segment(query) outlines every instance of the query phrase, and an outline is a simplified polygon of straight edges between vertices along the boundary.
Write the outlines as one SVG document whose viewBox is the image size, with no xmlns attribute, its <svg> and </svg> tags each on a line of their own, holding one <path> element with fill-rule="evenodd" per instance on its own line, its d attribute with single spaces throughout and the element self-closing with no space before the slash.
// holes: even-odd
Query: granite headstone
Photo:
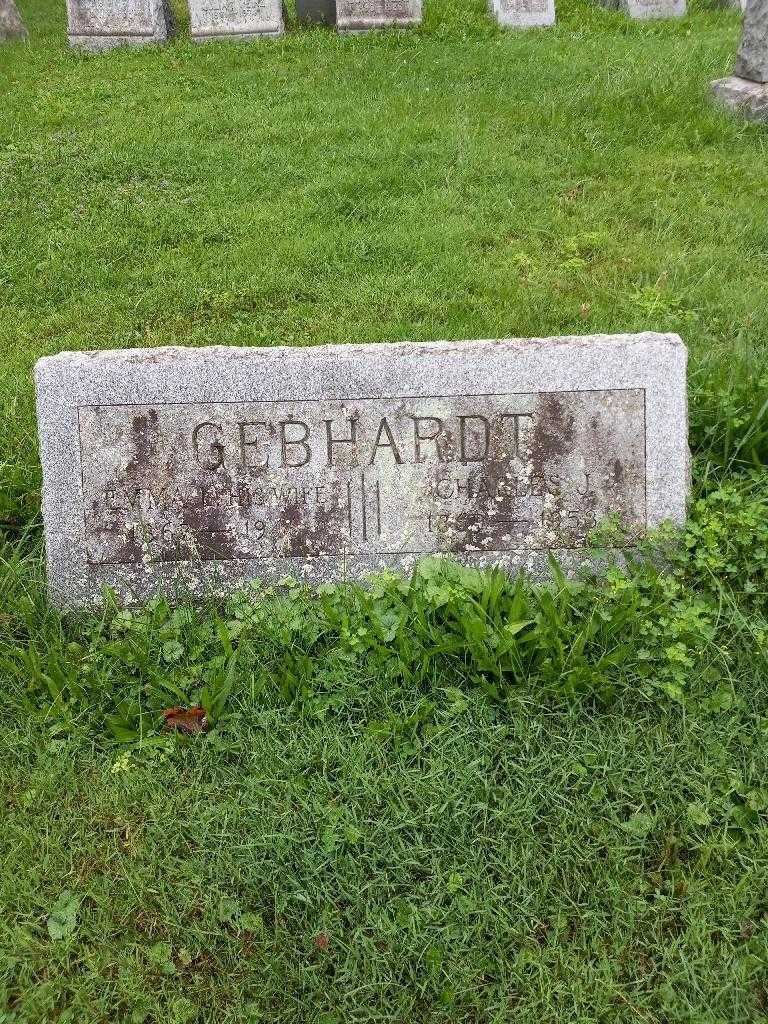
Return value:
<svg viewBox="0 0 768 1024">
<path fill-rule="evenodd" d="M 50 595 L 62 607 L 96 603 L 106 586 L 128 601 L 182 588 L 198 593 L 231 590 L 255 578 L 275 581 L 285 576 L 313 582 L 363 575 L 389 567 L 407 572 L 420 556 L 444 552 L 473 565 L 497 564 L 543 576 L 552 550 L 572 569 L 586 560 L 585 546 L 591 530 L 612 515 L 626 528 L 627 544 L 664 520 L 683 521 L 688 487 L 686 349 L 677 335 L 638 335 L 255 349 L 217 347 L 66 353 L 38 361 L 36 379 Z"/>
<path fill-rule="evenodd" d="M 621 11 L 636 20 L 646 20 L 683 17 L 687 12 L 686 0 L 603 0 L 603 4 L 606 8 Z"/>
<path fill-rule="evenodd" d="M 137 46 L 165 42 L 173 30 L 174 22 L 169 0 L 67 0 L 68 26 L 68 38 L 72 46 L 92 52 L 99 52 L 123 45 Z"/>
<path fill-rule="evenodd" d="M 422 19 L 422 0 L 336 0 L 336 23 L 338 31 L 347 32 L 364 32 L 374 29 L 390 27 L 409 27 L 420 23 Z"/>
<path fill-rule="evenodd" d="M 491 12 L 502 27 L 526 28 L 550 26 L 555 23 L 555 0 L 490 0 Z"/>
<path fill-rule="evenodd" d="M 744 15 L 741 40 L 734 67 L 734 75 L 762 85 L 768 83 L 768 0 L 748 0 Z"/>
<path fill-rule="evenodd" d="M 716 101 L 740 113 L 748 119 L 768 124 L 768 0 L 748 0 L 743 18 L 742 36 L 732 76 L 712 82 L 711 88 Z"/>
<path fill-rule="evenodd" d="M 19 40 L 27 38 L 27 32 L 14 0 L 0 0 L 0 42 Z"/>
<path fill-rule="evenodd" d="M 189 0 L 191 39 L 200 42 L 216 39 L 247 40 L 281 35 L 284 30 L 283 7 L 282 0 Z"/>
</svg>

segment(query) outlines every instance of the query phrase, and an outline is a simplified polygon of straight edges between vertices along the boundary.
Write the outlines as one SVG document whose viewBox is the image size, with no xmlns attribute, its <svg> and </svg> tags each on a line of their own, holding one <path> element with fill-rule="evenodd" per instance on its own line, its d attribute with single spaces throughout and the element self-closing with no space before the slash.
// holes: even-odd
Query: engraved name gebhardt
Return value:
<svg viewBox="0 0 768 1024">
<path fill-rule="evenodd" d="M 637 534 L 645 528 L 645 395 L 638 389 L 501 395 L 193 404 L 166 404 L 83 407 L 78 410 L 86 549 L 91 564 L 340 556 L 349 553 L 424 554 L 438 551 L 463 553 L 583 547 L 590 530 L 612 513 Z"/>
</svg>

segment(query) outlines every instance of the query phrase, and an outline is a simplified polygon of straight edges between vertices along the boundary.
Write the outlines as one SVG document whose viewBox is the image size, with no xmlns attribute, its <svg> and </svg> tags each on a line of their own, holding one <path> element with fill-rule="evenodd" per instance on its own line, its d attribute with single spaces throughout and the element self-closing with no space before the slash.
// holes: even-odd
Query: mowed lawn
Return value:
<svg viewBox="0 0 768 1024">
<path fill-rule="evenodd" d="M 738 35 L 738 15 L 700 2 L 681 21 L 637 24 L 585 2 L 560 3 L 556 28 L 527 34 L 498 30 L 480 2 L 428 2 L 421 30 L 345 38 L 295 27 L 282 40 L 194 47 L 183 38 L 163 48 L 85 57 L 67 51 L 63 2 L 21 0 L 31 40 L 0 51 L 0 1024 L 246 1024 L 519 1024 L 746 1024 L 768 1020 L 768 479 L 763 468 L 768 451 L 768 132 L 720 113 L 708 103 L 708 81 L 729 74 Z M 686 542 L 690 561 L 672 578 L 638 584 L 613 576 L 593 602 L 606 623 L 623 600 L 637 664 L 662 665 L 661 676 L 628 669 L 613 693 L 591 690 L 589 657 L 579 663 L 586 694 L 524 684 L 494 693 L 462 617 L 463 591 L 430 579 L 403 606 L 399 643 L 396 667 L 370 638 L 370 609 L 359 594 L 329 596 L 324 612 L 309 594 L 270 595 L 232 608 L 61 618 L 45 605 L 31 368 L 38 357 L 63 350 L 183 344 L 290 345 L 643 331 L 678 330 L 690 347 L 692 440 L 698 507 Z M 226 652 L 242 637 L 239 673 L 220 723 L 206 737 L 130 736 L 130 704 L 219 669 L 221 631 Z M 557 605 L 551 665 L 541 647 L 536 680 L 558 679 L 553 664 L 571 668 L 588 601 L 577 591 Z M 450 657 L 423 640 L 444 609 Z M 391 588 L 384 637 L 397 633 Z"/>
</svg>

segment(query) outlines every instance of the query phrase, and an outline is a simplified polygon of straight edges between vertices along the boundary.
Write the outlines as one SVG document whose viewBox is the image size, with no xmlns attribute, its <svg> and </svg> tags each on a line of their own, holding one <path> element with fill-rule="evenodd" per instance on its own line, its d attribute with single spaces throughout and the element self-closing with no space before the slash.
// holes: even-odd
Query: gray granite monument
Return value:
<svg viewBox="0 0 768 1024">
<path fill-rule="evenodd" d="M 473 565 L 497 564 L 543 577 L 551 550 L 572 570 L 589 558 L 585 550 L 591 530 L 612 515 L 624 526 L 628 543 L 664 521 L 683 522 L 688 488 L 686 349 L 677 335 L 649 334 L 544 339 L 329 346 L 310 348 L 168 348 L 64 354 L 39 360 L 36 375 L 49 589 L 57 606 L 81 606 L 96 603 L 107 586 L 129 601 L 157 593 L 230 591 L 255 578 L 274 581 L 286 576 L 313 582 L 368 574 L 387 567 L 407 572 L 424 554 L 445 553 Z"/>
<path fill-rule="evenodd" d="M 631 18 L 637 20 L 645 20 L 683 17 L 687 11 L 686 0 L 603 0 L 603 6 L 609 9 L 622 11 Z"/>
<path fill-rule="evenodd" d="M 191 38 L 199 42 L 217 39 L 246 40 L 278 36 L 284 32 L 283 0 L 189 0 Z"/>
<path fill-rule="evenodd" d="M 490 0 L 490 11 L 502 27 L 526 28 L 550 26 L 555 23 L 555 0 Z"/>
<path fill-rule="evenodd" d="M 27 31 L 14 1 L 15 0 L 0 0 L 0 43 L 10 41 L 27 39 Z"/>
<path fill-rule="evenodd" d="M 68 38 L 72 46 L 92 52 L 99 52 L 123 45 L 137 46 L 165 42 L 173 30 L 173 17 L 168 0 L 67 0 L 68 24 Z"/>
<path fill-rule="evenodd" d="M 347 32 L 364 32 L 374 29 L 390 27 L 409 27 L 420 23 L 422 19 L 422 0 L 336 0 L 336 23 L 338 31 Z"/>
<path fill-rule="evenodd" d="M 743 21 L 742 35 L 732 76 L 712 82 L 712 91 L 716 101 L 740 113 L 748 119 L 768 124 L 768 0 L 747 0 Z"/>
</svg>

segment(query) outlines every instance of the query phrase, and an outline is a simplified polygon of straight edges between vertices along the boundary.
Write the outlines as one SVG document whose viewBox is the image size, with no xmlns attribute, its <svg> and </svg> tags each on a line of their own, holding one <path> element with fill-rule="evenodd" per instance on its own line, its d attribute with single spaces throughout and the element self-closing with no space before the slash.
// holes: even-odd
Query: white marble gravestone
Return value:
<svg viewBox="0 0 768 1024">
<path fill-rule="evenodd" d="M 137 46 L 166 42 L 173 29 L 173 17 L 168 0 L 67 0 L 68 26 L 68 38 L 72 46 L 93 52 L 98 52 L 120 46 L 128 45 Z"/>
<path fill-rule="evenodd" d="M 490 0 L 490 11 L 502 27 L 527 28 L 549 26 L 555 24 L 555 0 Z"/>
<path fill-rule="evenodd" d="M 420 23 L 422 19 L 422 0 L 337 0 L 336 9 L 336 23 L 338 31 L 347 32 L 364 32 L 374 29 L 390 27 L 409 27 Z"/>
<path fill-rule="evenodd" d="M 717 102 L 738 112 L 748 119 L 768 125 L 768 0 L 747 0 L 743 21 L 742 34 L 732 77 L 712 82 L 712 92 Z"/>
<path fill-rule="evenodd" d="M 278 36 L 284 31 L 284 21 L 282 0 L 189 0 L 191 38 L 199 42 L 217 39 L 244 40 Z"/>
<path fill-rule="evenodd" d="M 676 335 L 643 334 L 548 339 L 273 348 L 142 349 L 120 352 L 66 353 L 40 360 L 36 368 L 38 419 L 44 480 L 43 497 L 50 596 L 60 606 L 96 603 L 107 586 L 127 600 L 139 600 L 161 591 L 226 592 L 257 579 L 335 580 L 390 568 L 406 571 L 423 555 L 445 553 L 472 565 L 493 564 L 544 576 L 551 551 L 571 570 L 589 559 L 588 534 L 609 516 L 626 528 L 626 544 L 665 520 L 683 522 L 688 488 L 686 348 Z"/>
</svg>

